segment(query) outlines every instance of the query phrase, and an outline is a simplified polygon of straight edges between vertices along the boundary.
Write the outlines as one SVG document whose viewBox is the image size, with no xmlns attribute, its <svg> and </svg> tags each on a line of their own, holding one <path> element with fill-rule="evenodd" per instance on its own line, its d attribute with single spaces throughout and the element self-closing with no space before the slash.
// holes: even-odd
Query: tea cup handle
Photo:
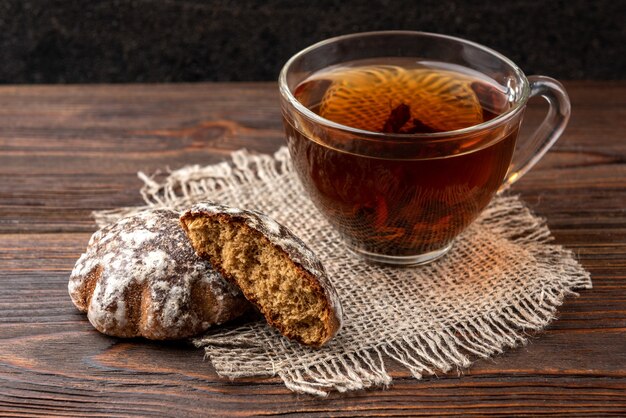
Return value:
<svg viewBox="0 0 626 418">
<path fill-rule="evenodd" d="M 561 83 L 549 77 L 543 76 L 529 76 L 530 88 L 530 97 L 541 95 L 549 104 L 549 109 L 545 118 L 533 134 L 525 138 L 519 138 L 511 165 L 502 185 L 497 193 L 503 192 L 530 170 L 545 154 L 554 144 L 565 129 L 571 114 L 571 106 L 568 95 Z"/>
</svg>

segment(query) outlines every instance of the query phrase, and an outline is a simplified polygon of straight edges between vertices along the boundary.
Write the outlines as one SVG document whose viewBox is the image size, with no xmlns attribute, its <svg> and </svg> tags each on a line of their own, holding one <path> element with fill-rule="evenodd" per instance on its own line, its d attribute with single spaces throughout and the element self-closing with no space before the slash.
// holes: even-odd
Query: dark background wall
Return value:
<svg viewBox="0 0 626 418">
<path fill-rule="evenodd" d="M 624 79 L 626 72 L 626 0 L 581 1 L 536 1 L 528 0 L 474 1 L 423 0 L 417 1 L 378 0 L 362 1 L 345 0 L 305 1 L 256 0 L 234 1 L 168 0 L 65 0 L 0 0 L 0 83 L 156 82 L 212 80 L 275 80 L 281 66 L 291 55 L 309 44 L 335 35 L 368 30 L 403 29 L 438 32 L 461 36 L 487 45 L 509 56 L 529 74 L 540 73 L 564 79 Z"/>
</svg>

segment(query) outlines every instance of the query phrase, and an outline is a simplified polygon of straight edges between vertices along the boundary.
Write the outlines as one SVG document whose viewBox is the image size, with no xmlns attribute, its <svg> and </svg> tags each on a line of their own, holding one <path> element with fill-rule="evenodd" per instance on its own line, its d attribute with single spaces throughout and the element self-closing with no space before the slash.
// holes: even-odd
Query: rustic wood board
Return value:
<svg viewBox="0 0 626 418">
<path fill-rule="evenodd" d="M 290 393 L 277 378 L 251 378 L 232 381 L 218 377 L 201 352 L 186 344 L 122 340 L 99 335 L 73 306 L 66 291 L 69 272 L 95 228 L 90 211 L 140 204 L 138 170 L 146 172 L 192 164 L 212 164 L 226 159 L 231 151 L 243 148 L 267 153 L 278 149 L 284 142 L 275 83 L 143 85 L 52 86 L 0 86 L 0 415 L 202 415 L 225 416 L 265 415 L 354 416 L 484 415 L 501 414 L 626 415 L 626 82 L 566 82 L 573 104 L 573 117 L 563 137 L 534 170 L 512 188 L 540 215 L 546 218 L 557 242 L 573 250 L 583 266 L 591 272 L 594 288 L 566 301 L 556 322 L 527 345 L 490 360 L 478 360 L 470 369 L 418 381 L 390 362 L 394 382 L 391 388 L 336 394 L 323 399 Z M 534 100 L 528 110 L 526 127 L 541 117 L 545 106 Z"/>
</svg>

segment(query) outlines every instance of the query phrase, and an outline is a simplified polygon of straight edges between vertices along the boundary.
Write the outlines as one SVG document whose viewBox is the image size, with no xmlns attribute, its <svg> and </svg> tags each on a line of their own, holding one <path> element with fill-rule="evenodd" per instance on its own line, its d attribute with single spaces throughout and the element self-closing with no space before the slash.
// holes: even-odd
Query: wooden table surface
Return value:
<svg viewBox="0 0 626 418">
<path fill-rule="evenodd" d="M 265 415 L 357 416 L 480 415 L 501 414 L 626 415 L 626 82 L 570 82 L 566 84 L 573 103 L 573 117 L 563 137 L 534 170 L 513 187 L 536 213 L 546 218 L 557 242 L 571 249 L 592 276 L 594 288 L 566 301 L 560 310 L 560 318 L 527 345 L 490 360 L 479 360 L 467 371 L 419 380 L 390 363 L 394 383 L 389 389 L 360 391 L 321 399 L 289 392 L 277 378 L 222 379 L 203 358 L 203 352 L 184 343 L 159 343 L 111 338 L 97 333 L 72 304 L 67 293 L 68 275 L 95 228 L 89 213 L 94 210 L 140 204 L 138 172 L 220 162 L 239 147 L 269 153 L 284 143 L 275 83 L 155 85 L 40 86 L 0 86 L 0 415 L 207 415 L 222 416 Z M 546 109 L 535 101 L 527 112 L 527 127 L 540 117 Z"/>
</svg>

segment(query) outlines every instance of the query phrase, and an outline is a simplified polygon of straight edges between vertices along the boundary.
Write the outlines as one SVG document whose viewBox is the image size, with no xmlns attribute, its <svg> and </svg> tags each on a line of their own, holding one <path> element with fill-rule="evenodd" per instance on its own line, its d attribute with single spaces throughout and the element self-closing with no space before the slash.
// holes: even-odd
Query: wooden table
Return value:
<svg viewBox="0 0 626 418">
<path fill-rule="evenodd" d="M 48 413 L 63 415 L 244 415 L 299 414 L 315 416 L 474 414 L 561 414 L 626 415 L 626 82 L 571 82 L 566 84 L 573 102 L 573 117 L 563 138 L 532 172 L 512 188 L 540 215 L 546 217 L 557 242 L 573 250 L 592 276 L 594 288 L 566 301 L 558 320 L 526 346 L 493 359 L 477 361 L 469 371 L 416 381 L 405 371 L 390 365 L 395 383 L 387 390 L 360 391 L 321 399 L 290 393 L 277 378 L 254 378 L 232 381 L 218 377 L 201 352 L 184 343 L 160 343 L 112 338 L 99 334 L 73 306 L 66 291 L 69 272 L 95 228 L 89 213 L 93 210 L 140 204 L 138 170 L 146 172 L 192 164 L 210 164 L 226 159 L 231 151 L 244 147 L 263 152 L 274 151 L 284 142 L 275 83 L 229 84 L 62 86 L 0 86 L 0 415 L 36 415 Z M 534 101 L 526 117 L 531 124 L 545 109 Z"/>
</svg>

